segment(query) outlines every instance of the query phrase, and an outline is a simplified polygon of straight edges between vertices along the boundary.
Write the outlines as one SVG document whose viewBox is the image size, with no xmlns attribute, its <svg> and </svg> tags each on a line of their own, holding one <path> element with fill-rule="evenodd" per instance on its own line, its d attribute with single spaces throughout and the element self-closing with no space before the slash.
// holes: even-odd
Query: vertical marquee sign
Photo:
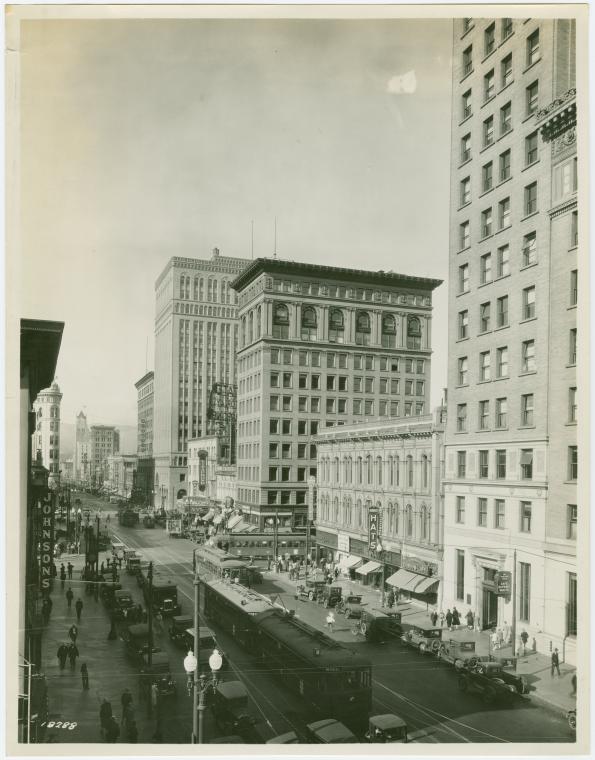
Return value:
<svg viewBox="0 0 595 760">
<path fill-rule="evenodd" d="M 377 508 L 370 508 L 368 512 L 368 532 L 369 540 L 368 540 L 370 552 L 376 552 L 378 545 L 380 530 L 380 510 Z"/>
<path fill-rule="evenodd" d="M 199 464 L 199 488 L 200 492 L 205 491 L 207 482 L 207 457 L 208 455 L 206 450 L 201 450 L 198 452 Z"/>
<path fill-rule="evenodd" d="M 41 514 L 40 547 L 40 587 L 43 594 L 49 594 L 51 587 L 53 557 L 54 545 L 54 509 L 51 497 L 40 502 Z"/>
</svg>

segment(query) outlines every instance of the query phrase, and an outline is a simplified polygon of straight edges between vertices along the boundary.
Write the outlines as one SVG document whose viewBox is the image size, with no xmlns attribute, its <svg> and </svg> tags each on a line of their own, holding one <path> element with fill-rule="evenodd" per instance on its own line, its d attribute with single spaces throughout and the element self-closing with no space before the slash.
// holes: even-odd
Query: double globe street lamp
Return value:
<svg viewBox="0 0 595 760">
<path fill-rule="evenodd" d="M 183 660 L 183 665 L 188 677 L 187 685 L 189 694 L 193 694 L 193 723 L 192 744 L 203 744 L 203 732 L 204 712 L 206 705 L 206 695 L 209 690 L 215 688 L 217 684 L 217 673 L 221 669 L 223 662 L 221 655 L 216 648 L 210 656 L 208 661 L 211 672 L 210 676 L 198 673 L 198 659 L 191 650 Z"/>
</svg>

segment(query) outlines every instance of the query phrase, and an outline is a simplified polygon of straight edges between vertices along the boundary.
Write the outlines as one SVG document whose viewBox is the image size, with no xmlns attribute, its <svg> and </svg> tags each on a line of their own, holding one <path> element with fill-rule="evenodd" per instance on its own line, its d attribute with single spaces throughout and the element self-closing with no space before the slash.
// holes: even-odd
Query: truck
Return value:
<svg viewBox="0 0 595 760">
<path fill-rule="evenodd" d="M 167 532 L 170 538 L 174 537 L 178 538 L 182 536 L 182 518 L 167 518 L 166 528 Z"/>
<path fill-rule="evenodd" d="M 171 616 L 180 615 L 182 610 L 177 598 L 177 586 L 170 577 L 154 573 L 152 584 L 152 595 L 151 593 L 147 575 L 149 569 L 142 569 L 136 579 L 142 587 L 144 599 L 147 606 L 151 605 L 154 613 L 158 613 L 164 616 Z"/>
<path fill-rule="evenodd" d="M 136 527 L 139 523 L 139 513 L 134 510 L 130 509 L 120 509 L 118 515 L 118 523 L 124 527 Z"/>
</svg>

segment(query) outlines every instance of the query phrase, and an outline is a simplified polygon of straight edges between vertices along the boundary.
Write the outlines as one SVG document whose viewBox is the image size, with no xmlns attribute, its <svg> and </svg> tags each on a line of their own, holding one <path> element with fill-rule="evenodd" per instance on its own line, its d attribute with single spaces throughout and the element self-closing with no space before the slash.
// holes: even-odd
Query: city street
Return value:
<svg viewBox="0 0 595 760">
<path fill-rule="evenodd" d="M 460 693 L 454 670 L 446 665 L 440 665 L 433 657 L 423 657 L 396 642 L 384 645 L 368 644 L 359 637 L 355 640 L 351 623 L 340 617 L 337 623 L 335 637 L 368 655 L 373 660 L 373 712 L 378 713 L 393 712 L 403 717 L 422 742 L 456 743 L 461 742 L 571 742 L 574 737 L 563 717 L 528 699 L 518 699 L 511 707 L 485 706 L 479 696 Z M 252 698 L 254 715 L 260 722 L 258 726 L 264 740 L 293 729 L 299 730 L 307 720 L 322 716 L 312 716 L 296 697 L 284 691 L 280 683 L 270 678 L 230 637 L 215 630 L 220 643 L 230 658 L 234 672 L 245 684 Z M 193 587 L 192 556 L 194 544 L 184 539 L 169 539 L 163 529 L 121 528 L 112 518 L 112 531 L 127 545 L 140 551 L 144 557 L 176 577 L 183 614 L 192 614 Z M 297 602 L 285 584 L 275 583 L 274 573 L 268 573 L 260 592 L 279 593 L 288 609 L 294 609 L 301 618 L 319 628 L 324 628 L 325 610 L 318 605 L 308 602 Z M 182 660 L 181 651 L 171 647 L 171 661 Z"/>
</svg>

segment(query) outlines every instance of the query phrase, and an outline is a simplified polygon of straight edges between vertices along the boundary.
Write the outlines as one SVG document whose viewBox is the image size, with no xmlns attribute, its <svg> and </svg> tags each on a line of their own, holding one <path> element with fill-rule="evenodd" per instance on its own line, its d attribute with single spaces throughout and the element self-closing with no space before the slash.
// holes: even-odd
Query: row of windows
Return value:
<svg viewBox="0 0 595 760">
<path fill-rule="evenodd" d="M 179 299 L 200 301 L 217 302 L 225 304 L 233 304 L 237 303 L 237 294 L 231 289 L 229 281 L 224 279 L 220 282 L 215 278 L 192 277 L 185 275 L 181 275 L 179 279 Z"/>
<path fill-rule="evenodd" d="M 306 490 L 300 490 L 295 491 L 289 490 L 269 490 L 267 493 L 267 504 L 270 505 L 277 505 L 275 504 L 288 505 L 292 504 L 299 505 L 306 505 Z"/>
<path fill-rule="evenodd" d="M 343 299 L 347 298 L 362 301 L 370 301 L 386 303 L 390 302 L 394 304 L 398 303 L 406 305 L 429 306 L 431 302 L 428 296 L 408 294 L 374 290 L 367 288 L 355 288 L 342 285 L 330 285 L 307 281 L 295 282 L 284 280 L 275 280 L 274 288 L 277 292 L 290 293 L 298 293 L 302 295 L 323 296 Z"/>
<path fill-rule="evenodd" d="M 537 29 L 527 37 L 525 47 L 525 66 L 529 67 L 536 63 L 540 60 L 540 52 L 539 29 Z M 483 58 L 487 57 L 496 49 L 495 34 L 495 22 L 484 31 L 484 45 Z M 463 77 L 467 76 L 473 72 L 473 46 L 472 44 L 463 50 L 462 55 L 462 63 Z M 484 100 L 488 100 L 492 97 L 487 83 L 484 87 Z M 510 31 L 506 36 L 512 35 L 512 26 L 510 25 Z M 501 65 L 503 64 L 506 59 L 511 58 L 511 54 L 508 54 Z M 508 23 L 512 24 L 511 19 L 507 19 Z M 489 74 L 494 74 L 493 68 Z"/>
<path fill-rule="evenodd" d="M 431 508 L 425 505 L 415 508 L 410 505 L 402 506 L 397 503 L 389 502 L 385 510 L 379 502 L 375 505 L 381 511 L 380 528 L 380 536 L 405 536 L 411 538 L 415 537 L 422 541 L 431 541 Z M 363 506 L 361 499 L 357 499 L 354 505 L 350 497 L 344 497 L 340 505 L 338 497 L 334 497 L 332 501 L 328 495 L 322 495 L 318 507 L 318 521 L 343 526 L 347 525 L 362 529 L 367 529 L 366 519 L 367 515 L 366 508 L 372 506 L 372 501 Z"/>
<path fill-rule="evenodd" d="M 294 372 L 270 372 L 270 388 L 277 388 L 292 389 L 294 382 Z M 325 375 L 326 391 L 349 391 L 349 376 L 337 375 Z M 363 393 L 374 393 L 375 383 L 375 377 L 352 376 L 352 392 Z M 298 389 L 321 390 L 321 375 L 316 374 L 298 373 Z M 380 377 L 378 381 L 379 394 L 400 394 L 401 382 L 399 378 L 392 378 Z M 404 383 L 405 394 L 423 396 L 425 392 L 425 380 L 406 379 Z"/>
<path fill-rule="evenodd" d="M 351 408 L 351 414 L 356 415 L 374 416 L 378 407 L 380 416 L 399 416 L 399 402 L 390 402 L 386 400 L 380 400 L 377 405 L 374 399 L 352 399 L 350 405 L 348 399 L 342 398 L 326 398 L 326 412 L 330 414 L 349 414 L 349 404 Z M 275 396 L 270 396 L 270 411 L 277 412 L 293 412 L 293 396 Z M 421 401 L 405 401 L 403 405 L 404 411 L 404 416 L 421 416 L 425 414 L 425 403 Z M 310 412 L 317 413 L 321 411 L 320 397 L 310 397 Z M 308 402 L 306 397 L 299 397 L 298 402 L 299 411 L 307 411 Z"/>
<path fill-rule="evenodd" d="M 507 449 L 496 449 L 494 454 L 493 471 L 493 479 L 507 479 Z M 521 480 L 533 480 L 533 449 L 521 449 L 520 454 Z M 567 460 L 567 481 L 576 481 L 578 473 L 578 447 L 574 445 L 568 447 Z M 479 478 L 488 478 L 490 470 L 489 463 L 489 450 L 479 450 Z M 456 474 L 458 478 L 467 478 L 467 451 L 457 451 L 457 465 Z"/>
<path fill-rule="evenodd" d="M 355 370 L 371 370 L 378 369 L 382 371 L 399 372 L 403 366 L 407 374 L 425 374 L 425 359 L 406 358 L 403 365 L 401 357 L 390 357 L 384 356 L 376 357 L 372 355 L 354 354 L 315 351 L 297 350 L 298 366 L 322 367 L 325 363 L 327 368 L 335 368 L 344 369 L 351 368 Z M 271 348 L 271 365 L 293 365 L 294 353 L 293 349 L 283 349 Z M 348 361 L 351 355 L 352 361 Z"/>
<path fill-rule="evenodd" d="M 536 315 L 536 289 L 533 284 L 522 289 L 521 294 L 521 306 L 520 321 L 532 320 Z M 509 312 L 509 295 L 497 298 L 497 307 L 498 327 L 508 326 Z M 491 254 L 486 254 L 480 258 L 480 278 L 483 284 L 490 282 L 492 277 L 491 260 Z M 491 309 L 490 302 L 480 305 L 480 332 L 490 331 L 490 315 Z M 459 279 L 460 295 L 469 292 L 469 282 L 468 265 L 462 265 L 459 269 Z M 573 290 L 576 292 L 576 283 Z"/>
<path fill-rule="evenodd" d="M 268 478 L 269 482 L 275 482 L 277 481 L 286 482 L 294 480 L 294 475 L 296 480 L 299 482 L 306 482 L 309 476 L 316 476 L 317 471 L 317 467 L 297 467 L 297 468 L 286 466 L 288 467 L 269 467 L 268 474 Z"/>
<path fill-rule="evenodd" d="M 415 470 L 419 471 L 420 475 L 419 479 L 422 487 L 427 490 L 430 480 L 430 458 L 425 454 L 418 460 L 414 460 L 412 455 L 404 456 L 402 464 L 399 455 L 385 458 L 378 456 L 355 457 L 345 456 L 340 460 L 338 458 L 322 457 L 319 464 L 320 472 L 320 483 L 338 483 L 363 485 L 388 486 L 401 486 L 401 475 L 405 486 L 409 488 L 413 488 Z"/>
<path fill-rule="evenodd" d="M 297 451 L 297 459 L 316 459 L 317 453 L 317 449 L 315 444 L 298 443 L 296 450 L 292 443 L 276 443 L 269 443 L 269 459 L 293 459 L 293 451 Z M 318 420 L 315 424 L 318 425 Z"/>
<path fill-rule="evenodd" d="M 496 49 L 496 23 L 494 20 L 486 29 L 484 33 L 484 56 L 487 56 Z M 513 34 L 513 18 L 504 18 L 500 20 L 500 38 L 501 44 Z M 474 27 L 474 20 L 471 18 L 463 18 L 463 36 Z"/>
</svg>

